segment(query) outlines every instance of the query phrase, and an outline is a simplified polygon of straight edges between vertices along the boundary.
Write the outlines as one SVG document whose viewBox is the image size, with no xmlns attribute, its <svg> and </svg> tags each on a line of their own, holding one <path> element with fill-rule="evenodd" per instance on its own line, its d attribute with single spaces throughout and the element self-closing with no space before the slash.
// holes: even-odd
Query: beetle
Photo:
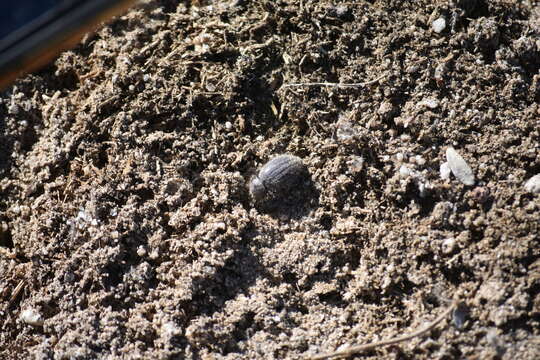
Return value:
<svg viewBox="0 0 540 360">
<path fill-rule="evenodd" d="M 301 184 L 308 174 L 307 168 L 301 159 L 296 156 L 288 154 L 283 154 L 274 157 L 262 166 L 256 175 L 252 177 L 249 187 L 250 194 L 256 202 L 265 199 L 283 197 L 297 186 Z"/>
</svg>

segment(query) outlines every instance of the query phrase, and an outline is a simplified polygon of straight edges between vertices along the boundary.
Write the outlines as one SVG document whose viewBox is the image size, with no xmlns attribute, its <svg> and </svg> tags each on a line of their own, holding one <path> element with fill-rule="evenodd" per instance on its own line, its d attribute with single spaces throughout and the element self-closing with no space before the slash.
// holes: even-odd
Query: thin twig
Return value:
<svg viewBox="0 0 540 360">
<path fill-rule="evenodd" d="M 360 83 L 336 83 L 322 82 L 300 83 L 292 83 L 283 85 L 282 88 L 307 86 L 307 87 L 311 86 L 332 87 L 361 87 L 375 83 L 387 75 L 382 75 L 369 81 L 364 82 Z"/>
<path fill-rule="evenodd" d="M 424 328 L 416 331 L 407 335 L 402 336 L 366 344 L 352 346 L 342 350 L 338 351 L 320 354 L 310 357 L 307 359 L 316 360 L 326 359 L 340 356 L 350 356 L 360 352 L 374 349 L 378 347 L 394 344 L 401 342 L 403 342 L 422 335 L 434 328 L 439 323 L 445 319 L 457 306 L 457 302 L 454 302 L 440 315 Z"/>
<path fill-rule="evenodd" d="M 21 280 L 15 288 L 9 300 L 5 309 L 7 311 L 8 311 L 10 307 L 11 307 L 18 296 L 24 288 L 25 284 L 25 279 Z"/>
</svg>

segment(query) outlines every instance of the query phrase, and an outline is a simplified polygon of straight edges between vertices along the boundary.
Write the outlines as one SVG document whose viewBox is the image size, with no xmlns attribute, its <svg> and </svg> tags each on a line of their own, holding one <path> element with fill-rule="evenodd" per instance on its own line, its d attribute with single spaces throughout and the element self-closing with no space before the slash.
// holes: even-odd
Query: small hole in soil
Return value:
<svg viewBox="0 0 540 360">
<path fill-rule="evenodd" d="M 14 245 L 12 238 L 11 232 L 8 230 L 4 231 L 0 230 L 0 247 L 4 247 L 9 249 L 13 249 Z"/>
<path fill-rule="evenodd" d="M 295 284 L 297 281 L 297 277 L 294 273 L 288 272 L 287 272 L 283 274 L 283 278 L 285 282 L 291 284 Z"/>
<path fill-rule="evenodd" d="M 320 219 L 320 223 L 324 229 L 328 231 L 331 230 L 331 229 L 333 225 L 332 217 L 330 215 L 326 214 L 323 214 Z"/>
<path fill-rule="evenodd" d="M 336 291 L 335 291 L 330 292 L 325 294 L 321 294 L 318 296 L 320 301 L 326 303 L 338 304 L 342 302 L 343 300 L 342 296 Z"/>
<path fill-rule="evenodd" d="M 107 275 L 107 278 L 105 279 L 105 283 L 108 288 L 113 288 L 117 286 L 122 280 L 123 279 L 123 275 L 125 271 L 122 266 L 112 263 L 105 267 L 105 271 Z"/>
</svg>

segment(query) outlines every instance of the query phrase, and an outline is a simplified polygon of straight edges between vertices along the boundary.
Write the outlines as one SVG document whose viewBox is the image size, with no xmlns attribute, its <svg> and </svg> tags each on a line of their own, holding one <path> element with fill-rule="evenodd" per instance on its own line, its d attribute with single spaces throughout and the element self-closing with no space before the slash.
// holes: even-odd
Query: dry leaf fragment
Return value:
<svg viewBox="0 0 540 360">
<path fill-rule="evenodd" d="M 475 184 L 475 179 L 472 170 L 464 159 L 457 153 L 453 147 L 448 147 L 446 151 L 446 157 L 451 170 L 455 177 L 464 184 L 471 186 Z"/>
</svg>

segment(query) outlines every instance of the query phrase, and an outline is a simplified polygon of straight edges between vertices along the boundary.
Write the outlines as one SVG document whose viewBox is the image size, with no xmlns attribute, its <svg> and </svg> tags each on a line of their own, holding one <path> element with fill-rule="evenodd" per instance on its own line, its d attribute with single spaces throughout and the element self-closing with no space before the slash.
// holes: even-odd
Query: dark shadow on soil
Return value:
<svg viewBox="0 0 540 360">
<path fill-rule="evenodd" d="M 11 140 L 9 136 L 6 136 L 6 131 L 7 133 L 5 122 L 5 118 L 1 112 L 0 115 L 0 176 L 3 177 L 7 176 L 10 170 L 11 166 L 11 156 L 13 149 L 13 140 Z"/>
<path fill-rule="evenodd" d="M 265 213 L 275 218 L 284 218 L 297 220 L 306 216 L 315 209 L 319 207 L 319 203 L 320 191 L 316 188 L 314 183 L 310 176 L 299 186 L 293 189 L 287 194 L 283 193 L 254 205 L 260 212 Z"/>
<path fill-rule="evenodd" d="M 191 300 L 184 302 L 181 306 L 188 315 L 188 318 L 192 318 L 202 315 L 206 315 L 210 316 L 215 313 L 221 311 L 227 301 L 235 298 L 239 293 L 246 293 L 250 286 L 255 282 L 258 277 L 264 277 L 269 276 L 266 269 L 260 263 L 257 256 L 250 251 L 249 247 L 240 245 L 234 251 L 233 255 L 221 266 L 217 266 L 213 267 L 212 271 L 202 276 L 194 277 L 191 286 L 192 293 Z"/>
</svg>

